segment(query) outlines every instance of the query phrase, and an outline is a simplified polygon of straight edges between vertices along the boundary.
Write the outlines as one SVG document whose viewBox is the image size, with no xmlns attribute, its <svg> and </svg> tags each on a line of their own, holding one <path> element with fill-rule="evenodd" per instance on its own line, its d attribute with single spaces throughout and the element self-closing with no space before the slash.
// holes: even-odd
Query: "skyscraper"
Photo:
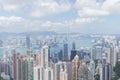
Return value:
<svg viewBox="0 0 120 80">
<path fill-rule="evenodd" d="M 28 68 L 28 80 L 33 80 L 34 78 L 33 73 L 34 63 L 34 59 L 32 57 L 28 57 L 27 59 L 28 65 L 27 64 Z"/>
<path fill-rule="evenodd" d="M 39 54 L 40 55 L 36 55 L 35 64 L 34 62 L 35 66 L 41 66 L 41 55 Z"/>
<path fill-rule="evenodd" d="M 91 60 L 89 66 L 88 67 L 89 71 L 90 75 L 89 73 L 89 78 L 90 80 L 94 80 L 95 72 L 95 65 L 94 61 Z"/>
<path fill-rule="evenodd" d="M 27 49 L 30 49 L 30 36 L 26 36 L 26 45 Z"/>
<path fill-rule="evenodd" d="M 77 54 L 77 50 L 75 48 L 75 43 L 72 43 L 72 48 L 70 57 L 70 61 L 72 61 L 76 55 Z"/>
<path fill-rule="evenodd" d="M 1 39 L 0 41 L 0 47 L 4 46 L 3 45 L 3 41 Z"/>
<path fill-rule="evenodd" d="M 72 80 L 72 66 L 71 62 L 59 62 L 54 65 L 54 70 L 53 68 L 54 72 L 54 77 L 55 75 L 54 80 L 59 80 L 66 79 L 64 80 L 68 79 L 66 80 Z M 64 77 L 61 77 L 62 76 Z"/>
<path fill-rule="evenodd" d="M 50 68 L 46 68 L 45 71 L 45 72 L 44 76 L 45 80 L 53 80 L 53 69 L 49 67 Z"/>
<path fill-rule="evenodd" d="M 14 80 L 33 80 L 34 76 L 33 75 L 33 71 L 34 59 L 33 58 L 28 56 L 29 57 L 23 56 L 22 56 L 19 54 L 15 54 L 13 55 L 14 59 L 14 66 L 13 64 L 14 70 Z"/>
<path fill-rule="evenodd" d="M 72 45 L 72 50 L 75 50 L 76 48 L 75 42 L 73 42 Z"/>
<path fill-rule="evenodd" d="M 99 64 L 101 65 L 97 65 L 99 66 L 99 70 L 100 80 L 111 80 L 112 74 L 112 66 L 109 64 L 103 64 L 105 65 Z"/>
<path fill-rule="evenodd" d="M 96 58 L 97 60 L 101 60 L 102 58 L 102 50 L 103 52 L 102 46 L 94 46 L 92 49 L 91 57 L 94 61 Z"/>
<path fill-rule="evenodd" d="M 14 80 L 19 80 L 17 79 L 18 75 L 18 68 L 17 64 L 18 64 L 17 60 L 20 54 L 19 53 L 15 53 L 15 50 L 13 53 L 13 63 L 14 75 Z"/>
<path fill-rule="evenodd" d="M 68 72 L 67 74 L 66 70 L 61 69 L 60 74 L 60 80 L 68 80 Z"/>
<path fill-rule="evenodd" d="M 78 80 L 78 71 L 80 63 L 80 60 L 78 55 L 76 55 L 72 61 L 72 80 Z"/>
<path fill-rule="evenodd" d="M 45 80 L 44 77 L 44 69 L 40 66 L 35 66 L 34 69 L 34 80 Z"/>
<path fill-rule="evenodd" d="M 68 44 L 66 43 L 65 42 L 64 46 L 63 59 L 63 61 L 68 61 L 69 60 L 68 57 Z"/>
<path fill-rule="evenodd" d="M 59 62 L 55 64 L 53 69 L 54 71 L 54 80 L 60 80 L 60 67 L 62 63 L 63 62 Z"/>
<path fill-rule="evenodd" d="M 45 68 L 50 66 L 50 50 L 49 46 L 43 46 L 41 50 L 41 67 L 44 67 Z"/>
<path fill-rule="evenodd" d="M 86 64 L 84 62 L 80 64 L 78 71 L 78 80 L 89 80 L 89 71 Z"/>
</svg>

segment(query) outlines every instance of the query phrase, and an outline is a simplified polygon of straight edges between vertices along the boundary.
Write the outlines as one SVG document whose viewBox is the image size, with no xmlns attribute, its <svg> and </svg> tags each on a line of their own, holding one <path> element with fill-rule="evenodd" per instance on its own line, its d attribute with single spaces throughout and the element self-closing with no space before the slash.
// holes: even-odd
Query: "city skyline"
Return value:
<svg viewBox="0 0 120 80">
<path fill-rule="evenodd" d="M 90 34 L 88 33 L 95 34 L 119 34 L 119 32 L 120 26 L 119 28 L 120 22 L 119 24 L 120 17 L 120 13 L 119 9 L 120 5 L 120 1 L 118 0 L 35 0 L 23 0 L 19 1 L 13 0 L 6 1 L 8 0 L 0 0 L 0 32 L 12 32 L 19 33 L 23 32 L 40 31 L 47 31 L 64 32 L 68 31 L 73 32 L 83 33 Z"/>
<path fill-rule="evenodd" d="M 119 20 L 120 22 L 120 0 L 0 0 L 0 80 L 120 80 L 120 25 Z"/>
</svg>

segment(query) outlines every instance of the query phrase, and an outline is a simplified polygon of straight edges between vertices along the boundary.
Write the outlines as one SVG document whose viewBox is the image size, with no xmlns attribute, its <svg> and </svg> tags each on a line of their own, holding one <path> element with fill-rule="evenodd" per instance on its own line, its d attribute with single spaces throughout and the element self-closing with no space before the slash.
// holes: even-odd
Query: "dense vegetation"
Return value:
<svg viewBox="0 0 120 80">
<path fill-rule="evenodd" d="M 100 75 L 98 74 L 94 76 L 95 80 L 100 80 Z"/>
<path fill-rule="evenodd" d="M 3 80 L 2 76 L 1 78 L 0 76 L 0 80 Z"/>
<path fill-rule="evenodd" d="M 114 68 L 115 69 L 113 69 L 116 75 L 115 74 L 115 78 L 114 76 L 112 80 L 118 80 L 120 77 L 120 62 L 118 62 Z"/>
</svg>

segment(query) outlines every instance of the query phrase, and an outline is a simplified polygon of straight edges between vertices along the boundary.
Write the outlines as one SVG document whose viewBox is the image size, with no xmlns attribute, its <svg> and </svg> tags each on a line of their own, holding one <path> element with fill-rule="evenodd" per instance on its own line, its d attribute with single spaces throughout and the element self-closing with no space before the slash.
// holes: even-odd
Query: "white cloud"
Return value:
<svg viewBox="0 0 120 80">
<path fill-rule="evenodd" d="M 17 13 L 18 11 L 18 13 L 21 12 L 22 14 L 22 11 L 25 7 L 29 5 L 30 8 L 28 12 L 29 12 L 27 15 L 35 17 L 40 17 L 48 15 L 51 15 L 64 12 L 70 10 L 71 9 L 71 5 L 68 0 L 65 0 L 60 3 L 59 3 L 55 0 L 19 0 L 21 1 L 13 0 L 8 0 L 10 1 L 6 0 L 0 0 L 0 2 L 2 6 L 5 11 L 10 12 L 12 11 Z"/>
<path fill-rule="evenodd" d="M 82 17 L 91 17 L 89 16 L 93 17 L 100 16 L 104 16 L 109 15 L 109 12 L 105 10 L 100 9 L 96 9 L 87 7 L 83 8 L 82 10 L 78 10 L 78 15 Z"/>
<path fill-rule="evenodd" d="M 49 0 L 51 1 L 47 0 L 46 1 L 40 0 L 42 1 L 36 2 L 33 4 L 34 6 L 31 11 L 30 15 L 34 17 L 39 17 L 47 15 L 51 15 L 64 12 L 70 10 L 71 8 L 71 4 L 69 2 L 65 3 L 67 2 L 63 3 L 58 3 L 54 0 Z"/>
<path fill-rule="evenodd" d="M 118 0 L 106 0 L 102 3 L 100 3 L 95 0 L 76 0 L 75 5 L 74 3 L 74 7 L 68 0 L 61 1 L 63 0 L 61 0 L 58 2 L 55 0 L 19 0 L 21 1 L 13 0 L 0 0 L 1 5 L 2 5 L 4 10 L 9 12 L 11 11 L 20 12 L 22 13 L 21 9 L 22 11 L 28 4 L 30 8 L 28 12 L 29 13 L 23 13 L 28 15 L 31 16 L 36 17 L 40 17 L 48 15 L 52 15 L 64 12 L 69 11 L 69 10 L 74 8 L 77 9 L 78 13 L 78 15 L 83 17 L 84 15 L 84 17 L 89 16 L 104 16 L 114 13 L 120 13 L 119 6 L 120 8 L 120 1 Z"/>
<path fill-rule="evenodd" d="M 108 11 L 112 14 L 118 14 L 119 13 L 120 15 L 120 0 L 107 0 L 103 3 L 102 8 L 103 9 Z"/>
<path fill-rule="evenodd" d="M 4 16 L 0 16 L 0 25 L 3 26 L 7 26 L 8 27 L 12 25 L 10 24 L 17 24 L 25 19 L 22 19 L 24 18 L 14 16 L 8 17 Z"/>
<path fill-rule="evenodd" d="M 75 4 L 75 8 L 77 9 L 78 13 L 79 16 L 82 17 L 96 17 L 109 15 L 109 12 L 106 10 L 104 10 L 100 7 L 102 6 L 100 2 L 99 4 L 96 0 L 77 0 Z"/>
<path fill-rule="evenodd" d="M 2 5 L 4 10 L 8 12 L 15 12 L 19 14 L 20 13 L 30 16 L 36 17 L 40 17 L 48 15 L 52 15 L 57 14 L 68 11 L 75 8 L 76 10 L 77 8 L 78 14 L 78 15 L 83 17 L 84 15 L 84 17 L 89 16 L 104 16 L 109 15 L 113 13 L 116 14 L 116 13 L 120 13 L 119 6 L 120 8 L 120 1 L 118 0 L 106 0 L 102 3 L 100 3 L 95 0 L 76 0 L 75 4 L 70 4 L 69 0 L 61 0 L 57 2 L 56 0 L 18 0 L 20 1 L 14 0 L 0 0 L 0 5 Z M 25 9 L 27 5 L 28 9 L 26 13 L 25 13 L 21 10 L 25 10 Z"/>
<path fill-rule="evenodd" d="M 10 4 L 3 6 L 3 8 L 4 10 L 9 12 L 12 11 L 16 11 L 17 10 L 19 6 L 15 5 L 8 5 Z"/>
<path fill-rule="evenodd" d="M 116 14 L 120 13 L 120 9 L 119 11 L 120 5 L 120 0 L 105 0 L 104 2 L 100 3 L 95 0 L 77 0 L 75 4 L 75 8 L 77 9 L 78 13 L 79 16 L 82 17 L 96 17 L 97 16 L 98 17 L 103 16 L 107 16 L 111 14 Z"/>
<path fill-rule="evenodd" d="M 0 28 L 1 26 L 3 31 L 12 32 L 19 32 L 34 31 L 39 31 L 50 30 L 63 31 L 64 28 L 66 30 L 72 27 L 77 26 L 81 24 L 91 23 L 95 21 L 98 21 L 98 18 L 79 18 L 75 20 L 71 21 L 57 22 L 47 21 L 43 21 L 35 20 L 25 19 L 21 17 L 13 16 L 8 17 L 6 16 L 0 16 Z"/>
<path fill-rule="evenodd" d="M 120 9 L 120 1 L 118 0 L 106 0 L 105 2 L 101 3 L 96 2 L 96 0 L 76 0 L 76 1 L 73 5 L 68 1 L 70 0 L 61 0 L 60 2 L 56 2 L 56 0 L 19 0 L 21 1 L 13 0 L 0 0 L 0 4 L 4 10 L 7 14 L 10 12 L 12 13 L 10 14 L 11 16 L 13 11 L 13 16 L 7 17 L 5 16 L 0 16 L 0 28 L 2 25 L 2 29 L 4 26 L 4 30 L 8 30 L 7 29 L 9 26 L 9 31 L 14 32 L 14 31 L 16 32 L 20 31 L 19 32 L 35 30 L 47 30 L 45 29 L 52 30 L 62 30 L 63 28 L 67 29 L 68 27 L 72 27 L 82 25 L 80 24 L 85 24 L 89 23 L 102 21 L 101 18 L 102 17 L 107 16 L 113 14 L 119 14 L 120 12 L 119 7 Z M 72 20 L 65 21 L 59 22 L 54 22 L 46 20 L 47 21 L 40 21 L 39 18 L 43 17 L 44 16 L 49 16 L 57 14 L 63 14 L 61 13 L 66 12 L 73 9 L 78 11 L 77 12 L 78 17 L 77 17 Z M 30 19 L 25 19 L 23 18 L 27 15 Z M 15 15 L 20 15 L 21 17 L 14 16 Z M 37 17 L 38 19 L 39 20 L 35 20 Z M 73 16 L 68 16 L 71 17 Z M 26 9 L 26 13 L 25 11 Z M 32 19 L 31 17 L 32 15 Z M 64 18 L 64 15 L 63 16 Z"/>
<path fill-rule="evenodd" d="M 98 18 L 93 18 L 90 17 L 86 18 L 79 18 L 75 20 L 75 23 L 79 24 L 82 23 L 82 24 L 85 23 L 89 23 L 99 20 Z"/>
</svg>

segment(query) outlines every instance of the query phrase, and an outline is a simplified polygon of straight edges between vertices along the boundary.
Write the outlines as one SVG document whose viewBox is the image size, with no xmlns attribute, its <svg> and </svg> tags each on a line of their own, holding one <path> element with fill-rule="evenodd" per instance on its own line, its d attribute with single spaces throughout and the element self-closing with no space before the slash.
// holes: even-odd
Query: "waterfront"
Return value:
<svg viewBox="0 0 120 80">
<path fill-rule="evenodd" d="M 75 42 L 76 45 L 77 43 L 76 48 L 77 49 L 79 49 L 81 47 L 90 47 L 94 44 L 92 44 L 92 40 L 94 40 L 94 38 L 91 38 L 81 37 L 78 39 L 70 39 L 69 41 L 69 45 L 68 43 L 69 47 L 68 50 L 70 51 L 72 49 L 71 45 L 72 47 L 72 42 Z M 57 44 L 57 46 L 53 46 L 51 49 L 51 53 L 55 53 L 58 52 L 63 49 L 63 44 Z M 24 47 L 16 47 L 18 48 L 14 48 L 15 51 L 21 54 L 27 54 L 27 49 Z M 4 54 L 8 52 L 13 50 L 12 48 L 8 49 L 10 48 L 0 48 L 0 55 L 2 58 L 3 54 Z M 32 49 L 32 52 L 38 54 L 40 50 L 41 49 Z"/>
</svg>

